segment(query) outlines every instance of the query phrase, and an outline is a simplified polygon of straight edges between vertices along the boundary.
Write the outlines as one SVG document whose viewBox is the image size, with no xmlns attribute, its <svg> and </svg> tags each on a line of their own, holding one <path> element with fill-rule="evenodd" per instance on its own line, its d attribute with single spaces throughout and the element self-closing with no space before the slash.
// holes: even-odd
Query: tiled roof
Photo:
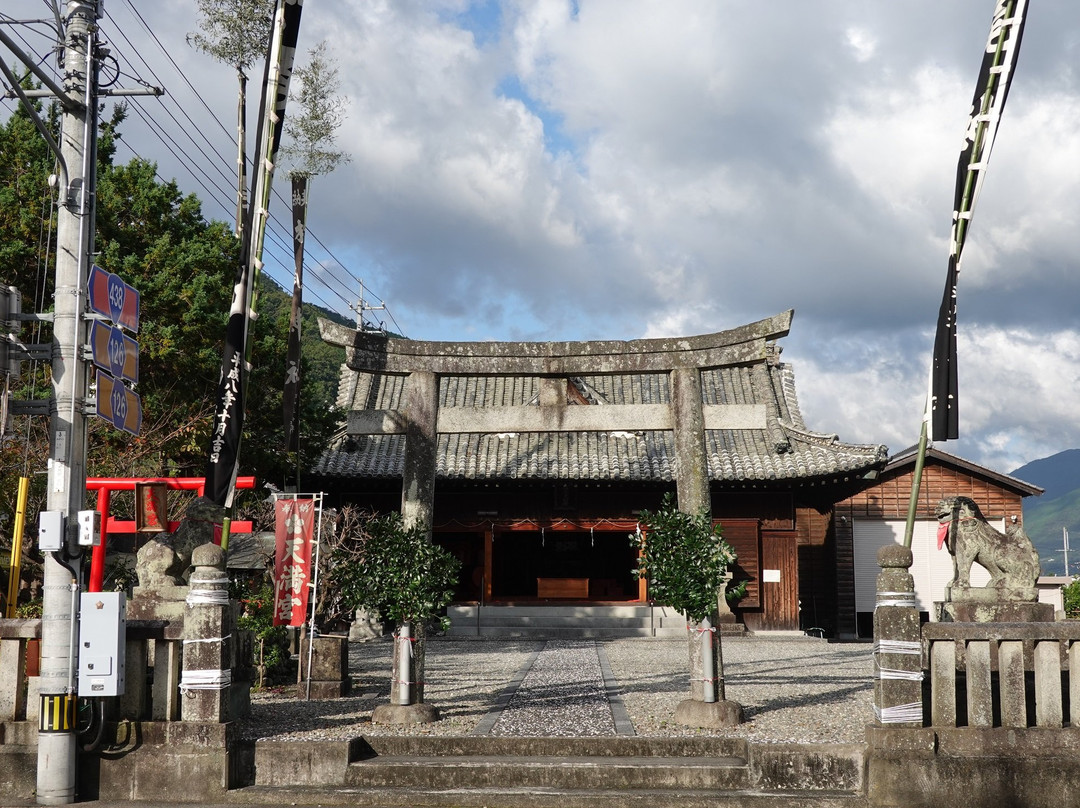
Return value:
<svg viewBox="0 0 1080 808">
<path fill-rule="evenodd" d="M 884 465 L 887 454 L 884 446 L 842 444 L 835 435 L 812 433 L 803 423 L 795 395 L 792 368 L 783 363 L 763 362 L 702 371 L 704 404 L 765 404 L 767 415 L 765 429 L 718 429 L 705 431 L 709 477 L 714 481 L 743 482 L 828 478 L 857 475 Z M 673 432 L 645 431 L 475 434 L 439 434 L 436 475 L 443 480 L 561 480 L 673 482 L 675 455 Z M 335 478 L 401 478 L 405 443 L 402 435 L 349 436 L 321 457 L 313 472 L 319 476 Z M 518 406 L 538 403 L 540 378 L 523 376 L 447 377 L 440 379 L 439 407 Z M 588 404 L 670 404 L 671 395 L 668 375 L 659 373 L 573 377 L 570 381 Z M 398 408 L 403 402 L 404 377 L 355 371 L 343 365 L 337 405 L 342 411 Z"/>
</svg>

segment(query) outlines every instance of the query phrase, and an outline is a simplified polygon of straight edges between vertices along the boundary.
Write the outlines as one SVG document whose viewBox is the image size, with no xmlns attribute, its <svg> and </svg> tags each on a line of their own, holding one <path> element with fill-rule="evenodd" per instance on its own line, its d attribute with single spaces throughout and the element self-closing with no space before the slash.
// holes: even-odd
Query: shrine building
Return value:
<svg viewBox="0 0 1080 808">
<path fill-rule="evenodd" d="M 746 593 L 734 606 L 740 621 L 753 630 L 796 630 L 820 624 L 819 615 L 835 616 L 837 608 L 836 546 L 832 517 L 834 505 L 868 487 L 888 460 L 885 446 L 844 444 L 836 435 L 813 432 L 802 420 L 791 366 L 781 361 L 778 340 L 789 334 L 792 310 L 760 321 L 718 333 L 680 338 L 577 342 L 431 342 L 403 339 L 320 320 L 322 339 L 346 349 L 337 404 L 347 415 L 345 435 L 321 457 L 311 474 L 331 500 L 386 511 L 400 509 L 407 520 L 432 525 L 433 539 L 453 552 L 463 563 L 456 601 L 474 604 L 512 604 L 523 609 L 549 603 L 607 605 L 648 603 L 649 591 L 633 576 L 637 554 L 630 540 L 642 509 L 657 509 L 665 492 L 675 492 L 684 511 L 708 507 L 738 555 L 733 583 L 746 582 Z"/>
</svg>

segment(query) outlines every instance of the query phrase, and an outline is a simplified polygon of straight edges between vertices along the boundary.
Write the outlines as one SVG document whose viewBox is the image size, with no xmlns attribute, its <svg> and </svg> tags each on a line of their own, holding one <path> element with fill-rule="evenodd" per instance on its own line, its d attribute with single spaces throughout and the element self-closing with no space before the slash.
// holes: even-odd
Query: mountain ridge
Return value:
<svg viewBox="0 0 1080 808">
<path fill-rule="evenodd" d="M 1031 461 L 1008 474 L 1044 488 L 1046 492 L 1040 497 L 1027 499 L 1024 504 L 1024 528 L 1039 553 L 1044 575 L 1064 575 L 1063 528 L 1068 530 L 1070 536 L 1077 537 L 1077 547 L 1069 552 L 1069 573 L 1080 573 L 1080 449 L 1068 449 L 1050 456 Z"/>
</svg>

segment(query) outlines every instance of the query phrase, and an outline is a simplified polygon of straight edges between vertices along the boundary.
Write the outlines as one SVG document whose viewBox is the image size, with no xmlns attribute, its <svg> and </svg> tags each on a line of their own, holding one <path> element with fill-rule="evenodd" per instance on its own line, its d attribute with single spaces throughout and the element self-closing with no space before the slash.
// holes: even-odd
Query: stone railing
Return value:
<svg viewBox="0 0 1080 808">
<path fill-rule="evenodd" d="M 36 720 L 37 696 L 36 689 L 37 677 L 33 677 L 33 686 L 28 682 L 26 662 L 28 644 L 33 640 L 39 640 L 41 635 L 41 619 L 0 619 L 0 722 L 21 721 L 31 718 Z M 30 716 L 26 712 L 29 704 L 33 705 Z"/>
<path fill-rule="evenodd" d="M 923 626 L 923 663 L 928 679 L 929 722 L 932 727 L 959 727 L 1060 728 L 1066 718 L 1075 726 L 1080 725 L 1080 622 L 1062 621 L 1038 623 L 934 623 Z M 1064 714 L 1064 704 L 1069 704 L 1069 715 Z"/>
<path fill-rule="evenodd" d="M 171 721 L 180 719 L 180 686 L 183 631 L 183 623 L 175 624 L 166 620 L 130 620 L 127 624 L 125 644 L 125 691 L 118 701 L 119 719 Z"/>
<path fill-rule="evenodd" d="M 874 616 L 875 691 L 874 705 L 876 726 L 952 728 L 1061 728 L 1065 721 L 1080 726 L 1080 621 L 960 622 L 920 623 L 910 574 L 911 550 L 893 546 L 880 550 L 877 601 Z"/>
</svg>

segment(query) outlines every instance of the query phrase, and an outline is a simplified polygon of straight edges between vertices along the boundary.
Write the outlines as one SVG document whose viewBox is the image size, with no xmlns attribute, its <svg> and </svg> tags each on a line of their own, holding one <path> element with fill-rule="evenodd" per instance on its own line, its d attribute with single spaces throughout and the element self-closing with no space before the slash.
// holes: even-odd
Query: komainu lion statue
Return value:
<svg viewBox="0 0 1080 808">
<path fill-rule="evenodd" d="M 976 502 L 963 495 L 940 500 L 938 507 L 938 550 L 944 542 L 953 558 L 954 576 L 947 590 L 955 596 L 957 589 L 970 589 L 970 574 L 972 563 L 977 562 L 989 572 L 991 577 L 987 587 L 998 591 L 1003 599 L 1016 600 L 1034 600 L 1036 595 L 1036 583 L 1041 571 L 1038 554 L 1030 539 L 1019 525 L 1004 534 L 992 527 L 982 514 Z"/>
</svg>

